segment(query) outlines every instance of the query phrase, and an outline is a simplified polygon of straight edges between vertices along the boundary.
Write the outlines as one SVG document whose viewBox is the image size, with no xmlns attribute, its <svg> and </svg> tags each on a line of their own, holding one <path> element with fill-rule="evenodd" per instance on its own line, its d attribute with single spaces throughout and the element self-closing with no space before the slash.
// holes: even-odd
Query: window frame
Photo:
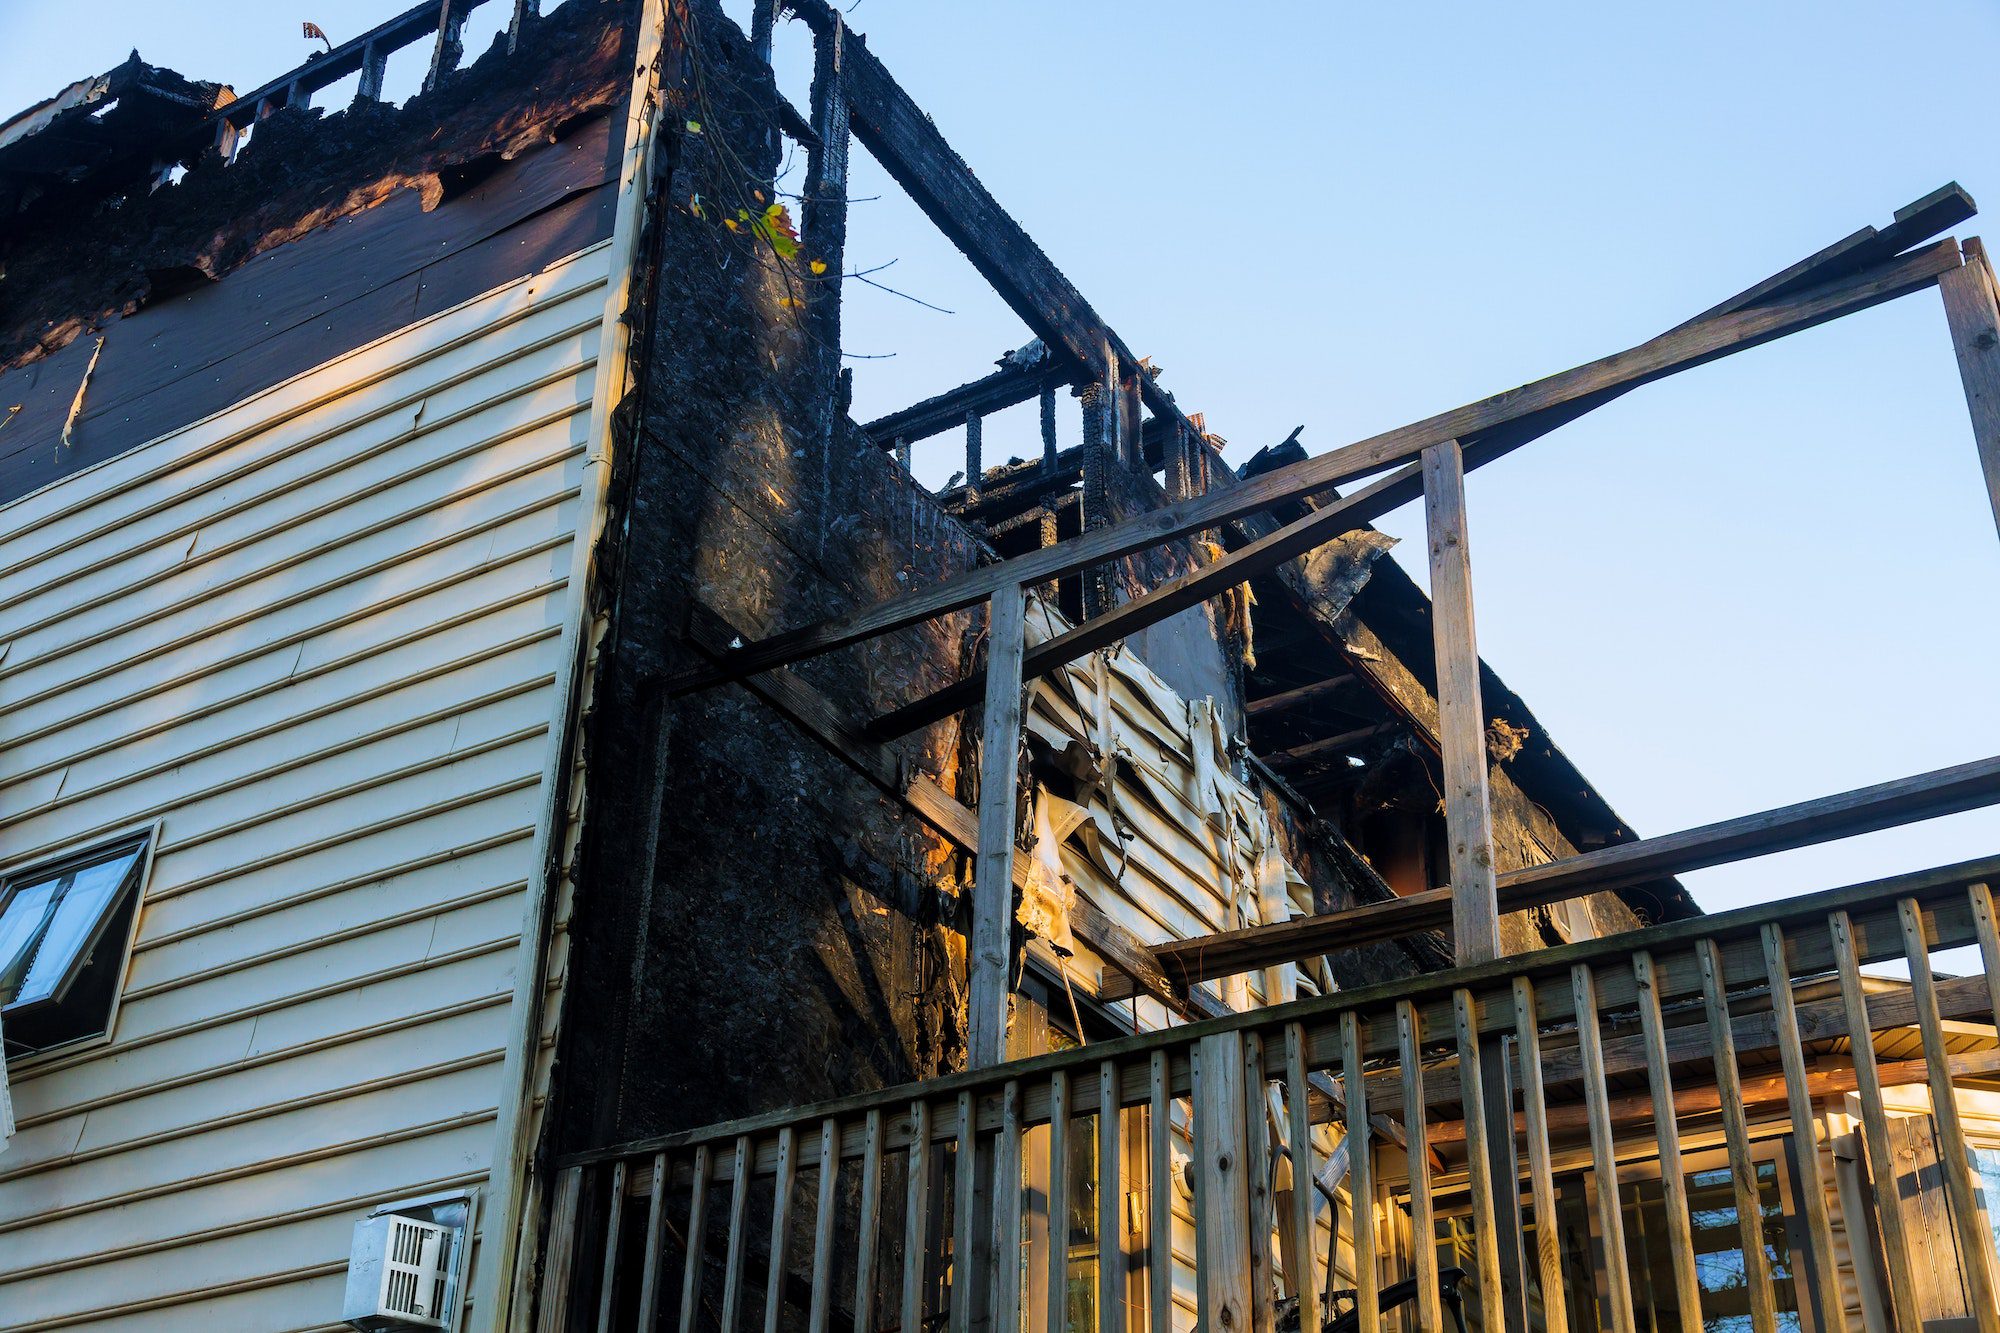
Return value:
<svg viewBox="0 0 2000 1333">
<path fill-rule="evenodd" d="M 67 1053 L 110 1043 L 115 1032 L 130 974 L 141 913 L 144 907 L 163 822 L 156 820 L 64 844 L 54 849 L 23 855 L 0 864 L 0 906 L 4 906 L 17 882 L 104 861 L 137 847 L 138 857 L 128 874 L 130 887 L 113 898 L 95 927 L 94 938 L 84 953 L 113 946 L 118 950 L 102 1030 L 37 1049 L 10 1053 L 0 1046 L 0 1067 L 19 1072 Z M 131 906 L 121 940 L 110 926 L 126 902 Z M 54 997 L 23 1012 L 41 1012 L 43 1004 L 59 1006 L 64 1000 Z M 82 978 L 81 968 L 63 986 L 64 995 Z"/>
</svg>

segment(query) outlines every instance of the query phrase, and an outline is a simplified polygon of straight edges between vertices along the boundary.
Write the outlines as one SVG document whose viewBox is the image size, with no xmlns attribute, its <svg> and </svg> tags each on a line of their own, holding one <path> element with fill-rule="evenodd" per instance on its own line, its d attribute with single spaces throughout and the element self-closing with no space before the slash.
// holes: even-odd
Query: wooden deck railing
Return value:
<svg viewBox="0 0 2000 1333">
<path fill-rule="evenodd" d="M 1609 1330 L 1705 1327 L 1687 1182 L 1683 1145 L 1722 1143 L 1737 1228 L 1738 1294 L 1757 1333 L 1780 1328 L 1749 1122 L 1760 1102 L 1789 1117 L 1799 1177 L 1788 1216 L 1808 1258 L 1789 1286 L 1818 1330 L 1848 1328 L 1841 1304 L 1860 1237 L 1874 1233 L 1890 1328 L 1922 1328 L 1904 1209 L 1881 1206 L 1871 1227 L 1829 1218 L 1831 1159 L 1816 1119 L 1829 1094 L 1853 1091 L 1867 1161 L 1893 1163 L 1886 1081 L 1928 1083 L 1945 1211 L 1965 1247 L 1962 1280 L 1979 1333 L 2000 1330 L 1987 1218 L 1957 1108 L 1954 1078 L 1993 1073 L 1992 1051 L 1965 1053 L 1967 1024 L 1991 1025 L 2000 994 L 1993 858 L 1075 1049 L 821 1105 L 799 1107 L 564 1159 L 555 1178 L 538 1317 L 540 1329 L 1000 1329 L 1076 1327 L 1070 1295 L 1087 1275 L 1070 1248 L 1023 1219 L 1073 1216 L 1064 1194 L 1073 1137 L 1095 1139 L 1095 1274 L 1096 1327 L 1262 1333 L 1296 1302 L 1302 1328 L 1321 1326 L 1352 1304 L 1351 1328 L 1443 1328 L 1437 1238 L 1447 1191 L 1465 1196 L 1446 1231 L 1469 1242 L 1466 1318 L 1478 1329 L 1574 1327 L 1553 1183 L 1559 1170 L 1611 1182 L 1631 1161 L 1657 1157 L 1671 1298 L 1634 1279 L 1619 1189 L 1592 1189 L 1600 1259 L 1591 1322 Z M 1922 1056 L 1877 1067 L 1877 1034 L 1916 1029 Z M 1976 947 L 1984 973 L 1939 981 L 1933 952 Z M 1845 1037 L 1852 1065 L 1830 1076 L 1806 1054 Z M 1478 1050 L 1498 1038 L 1511 1050 L 1496 1088 Z M 1377 1313 L 1380 1292 L 1401 1281 L 1415 1300 L 1391 1316 Z M 1782 1073 L 1744 1079 L 1745 1058 L 1774 1051 Z M 1863 977 L 1864 965 L 1904 964 L 1908 985 Z M 1704 1264 L 1713 1267 L 1717 1209 L 1704 1203 Z M 1356 1295 L 1337 1312 L 1327 1300 L 1338 1267 Z M 1184 1142 L 1186 1203 L 1169 1186 Z M 1517 1188 L 1493 1170 L 1513 1160 Z"/>
</svg>

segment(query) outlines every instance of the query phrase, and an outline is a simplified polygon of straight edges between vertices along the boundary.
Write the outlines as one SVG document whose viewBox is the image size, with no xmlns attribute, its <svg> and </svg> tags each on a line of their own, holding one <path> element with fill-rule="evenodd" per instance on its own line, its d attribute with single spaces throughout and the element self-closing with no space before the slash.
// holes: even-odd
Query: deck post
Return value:
<svg viewBox="0 0 2000 1333">
<path fill-rule="evenodd" d="M 1199 1043 L 1194 1098 L 1201 1250 L 1198 1265 L 1199 1327 L 1218 1333 L 1249 1333 L 1253 1292 L 1246 1094 L 1244 1084 L 1244 1046 L 1242 1033 L 1233 1031 L 1202 1038 Z"/>
<path fill-rule="evenodd" d="M 1471 590 L 1462 450 L 1457 440 L 1448 440 L 1423 450 L 1422 465 L 1434 610 L 1433 626 L 1455 960 L 1461 966 L 1490 961 L 1500 956 L 1496 879 L 1483 712 Z M 1495 1201 L 1495 1223 L 1507 1324 L 1511 1333 L 1524 1333 L 1526 1322 L 1523 1245 L 1518 1192 L 1507 1188 Z M 1493 1034 L 1478 1043 L 1484 1085 L 1493 1104 L 1488 1109 L 1489 1126 L 1511 1128 L 1513 1085 L 1504 1037 Z M 1516 1181 L 1519 1165 L 1512 1133 L 1496 1128 L 1486 1145 L 1493 1180 Z"/>
<path fill-rule="evenodd" d="M 1968 263 L 1941 274 L 1938 281 L 1969 410 L 1982 473 L 1996 523 L 2000 527 L 2000 316 L 1992 270 L 1976 237 L 1968 239 L 1963 246 Z"/>
<path fill-rule="evenodd" d="M 973 889 L 974 918 L 968 967 L 969 1005 L 968 1066 L 974 1069 L 996 1065 L 1004 1061 L 1013 914 L 1012 868 L 1016 837 L 1017 761 L 1022 726 L 1021 673 L 1025 644 L 1025 598 L 1021 587 L 1004 584 L 991 595 L 988 619 L 988 661 L 980 764 L 978 849 Z"/>
</svg>

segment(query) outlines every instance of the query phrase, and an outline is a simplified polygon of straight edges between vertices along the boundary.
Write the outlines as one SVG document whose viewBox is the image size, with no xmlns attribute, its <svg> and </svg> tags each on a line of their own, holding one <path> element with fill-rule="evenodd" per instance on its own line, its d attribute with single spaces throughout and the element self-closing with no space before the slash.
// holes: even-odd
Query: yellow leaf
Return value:
<svg viewBox="0 0 2000 1333">
<path fill-rule="evenodd" d="M 702 126 L 700 122 L 696 120 L 690 119 L 686 121 L 685 127 L 688 133 L 695 134 L 700 134 L 702 131 Z"/>
<path fill-rule="evenodd" d="M 734 219 L 724 219 L 724 224 L 729 231 L 734 232 L 739 231 L 739 223 Z"/>
<path fill-rule="evenodd" d="M 827 264 L 822 260 L 815 259 L 810 262 L 810 272 L 815 275 L 820 275 L 825 273 L 827 269 Z"/>
</svg>

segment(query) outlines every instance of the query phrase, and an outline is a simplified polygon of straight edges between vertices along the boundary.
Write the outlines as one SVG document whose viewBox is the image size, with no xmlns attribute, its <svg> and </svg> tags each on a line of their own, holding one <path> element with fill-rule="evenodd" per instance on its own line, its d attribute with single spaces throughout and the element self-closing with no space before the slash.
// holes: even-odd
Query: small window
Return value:
<svg viewBox="0 0 2000 1333">
<path fill-rule="evenodd" d="M 12 1056 L 106 1033 L 121 980 L 147 842 L 143 837 L 125 839 L 84 854 L 32 866 L 0 879 L 0 1022 L 4 1022 L 5 1054 Z"/>
</svg>

